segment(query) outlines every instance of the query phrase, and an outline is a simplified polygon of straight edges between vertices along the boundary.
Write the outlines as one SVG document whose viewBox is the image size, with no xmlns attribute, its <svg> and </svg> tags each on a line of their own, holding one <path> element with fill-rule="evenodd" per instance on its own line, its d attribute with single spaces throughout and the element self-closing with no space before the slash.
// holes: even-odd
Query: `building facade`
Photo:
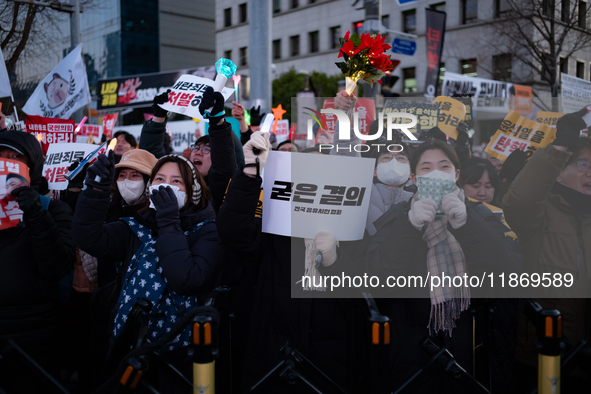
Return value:
<svg viewBox="0 0 591 394">
<path fill-rule="evenodd" d="M 505 53 L 499 47 L 492 23 L 503 18 L 509 8 L 506 0 L 454 0 L 442 2 L 435 0 L 404 1 L 382 0 L 380 5 L 383 29 L 417 35 L 417 49 L 413 56 L 392 54 L 393 58 L 402 61 L 393 74 L 400 78 L 391 90 L 402 95 L 423 95 L 425 88 L 425 77 L 428 66 L 426 52 L 426 25 L 425 8 L 431 8 L 446 12 L 446 29 L 441 62 L 442 70 L 466 75 L 532 85 L 543 95 L 548 94 L 547 89 L 531 67 L 522 63 L 509 53 Z M 338 61 L 338 39 L 348 31 L 355 31 L 362 26 L 365 16 L 362 0 L 353 6 L 351 0 L 270 0 L 272 5 L 271 43 L 273 79 L 294 68 L 298 72 L 320 71 L 330 75 L 338 74 L 339 70 L 334 63 Z M 249 75 L 249 9 L 247 0 L 217 0 L 215 12 L 216 44 L 216 57 L 229 57 L 238 65 L 238 74 Z M 587 80 L 591 80 L 591 50 L 582 50 L 571 54 L 559 64 L 562 71 Z M 580 1 L 576 4 L 573 0 L 561 2 L 580 14 L 579 25 L 589 29 L 588 15 L 583 12 L 588 3 Z M 564 12 L 556 5 L 556 18 L 564 17 Z M 387 38 L 391 43 L 393 36 L 391 32 Z"/>
</svg>

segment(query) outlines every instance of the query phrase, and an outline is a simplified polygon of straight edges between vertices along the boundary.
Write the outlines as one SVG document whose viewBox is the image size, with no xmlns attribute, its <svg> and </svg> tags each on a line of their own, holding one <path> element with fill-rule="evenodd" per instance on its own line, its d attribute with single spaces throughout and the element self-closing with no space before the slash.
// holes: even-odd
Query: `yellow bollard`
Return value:
<svg viewBox="0 0 591 394">
<path fill-rule="evenodd" d="M 540 325 L 538 328 L 538 335 L 540 339 L 540 347 L 538 359 L 538 394 L 560 394 L 560 372 L 561 358 L 562 318 L 559 311 L 555 310 L 542 310 L 540 318 Z"/>
</svg>

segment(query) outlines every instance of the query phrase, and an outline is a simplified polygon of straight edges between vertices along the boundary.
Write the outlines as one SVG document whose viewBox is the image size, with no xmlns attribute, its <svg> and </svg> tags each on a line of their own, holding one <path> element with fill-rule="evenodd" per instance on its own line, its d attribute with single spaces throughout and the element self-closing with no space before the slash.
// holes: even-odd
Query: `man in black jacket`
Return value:
<svg viewBox="0 0 591 394">
<path fill-rule="evenodd" d="M 11 192 L 16 198 L 24 217 L 17 227 L 0 230 L 0 332 L 0 352 L 6 351 L 5 358 L 0 361 L 0 388 L 9 392 L 32 392 L 37 389 L 34 385 L 36 379 L 31 379 L 30 371 L 13 357 L 14 353 L 6 349 L 6 341 L 12 339 L 43 367 L 51 373 L 56 365 L 56 350 L 55 332 L 58 302 L 58 282 L 72 267 L 75 257 L 75 248 L 69 234 L 72 216 L 70 208 L 62 201 L 51 201 L 38 193 L 42 178 L 43 154 L 39 143 L 32 135 L 17 131 L 2 130 L 0 134 L 0 158 L 19 161 L 29 166 L 30 185 L 17 188 Z"/>
</svg>

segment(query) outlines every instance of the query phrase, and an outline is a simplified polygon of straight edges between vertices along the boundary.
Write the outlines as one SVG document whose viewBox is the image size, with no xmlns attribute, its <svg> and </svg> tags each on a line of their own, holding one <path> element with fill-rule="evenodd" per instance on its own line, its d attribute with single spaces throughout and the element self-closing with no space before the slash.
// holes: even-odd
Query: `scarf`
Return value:
<svg viewBox="0 0 591 394">
<path fill-rule="evenodd" d="M 442 273 L 451 278 L 458 276 L 462 277 L 467 273 L 465 257 L 459 243 L 447 228 L 447 216 L 439 216 L 436 220 L 427 226 L 422 238 L 428 245 L 427 266 L 429 275 L 441 278 Z M 435 287 L 430 292 L 431 306 L 430 317 L 428 326 L 430 336 L 441 330 L 452 336 L 452 331 L 455 326 L 455 321 L 463 310 L 467 310 L 470 303 L 470 292 L 469 287 L 456 287 L 446 279 L 439 287 Z M 463 201 L 463 194 L 460 190 L 460 196 Z"/>
</svg>

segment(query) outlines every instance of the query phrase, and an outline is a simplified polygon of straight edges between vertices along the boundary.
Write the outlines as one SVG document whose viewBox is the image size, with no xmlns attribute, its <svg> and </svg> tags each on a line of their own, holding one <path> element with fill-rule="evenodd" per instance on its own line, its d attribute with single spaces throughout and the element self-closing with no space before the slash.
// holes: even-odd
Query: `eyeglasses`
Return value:
<svg viewBox="0 0 591 394">
<path fill-rule="evenodd" d="M 402 154 L 396 154 L 390 153 L 388 156 L 389 156 L 389 160 L 387 160 L 388 162 L 392 160 L 392 159 L 396 159 L 398 162 L 405 163 L 409 163 L 408 157 L 406 155 Z M 385 154 L 383 157 L 383 158 L 387 157 Z"/>
<path fill-rule="evenodd" d="M 586 172 L 590 170 L 591 170 L 591 162 L 590 162 L 586 160 L 579 160 L 575 162 L 576 165 L 578 170 L 582 172 Z"/>
<path fill-rule="evenodd" d="M 203 154 L 209 154 L 211 151 L 211 149 L 209 145 L 196 145 L 192 148 L 192 152 L 197 152 L 201 150 Z"/>
</svg>

